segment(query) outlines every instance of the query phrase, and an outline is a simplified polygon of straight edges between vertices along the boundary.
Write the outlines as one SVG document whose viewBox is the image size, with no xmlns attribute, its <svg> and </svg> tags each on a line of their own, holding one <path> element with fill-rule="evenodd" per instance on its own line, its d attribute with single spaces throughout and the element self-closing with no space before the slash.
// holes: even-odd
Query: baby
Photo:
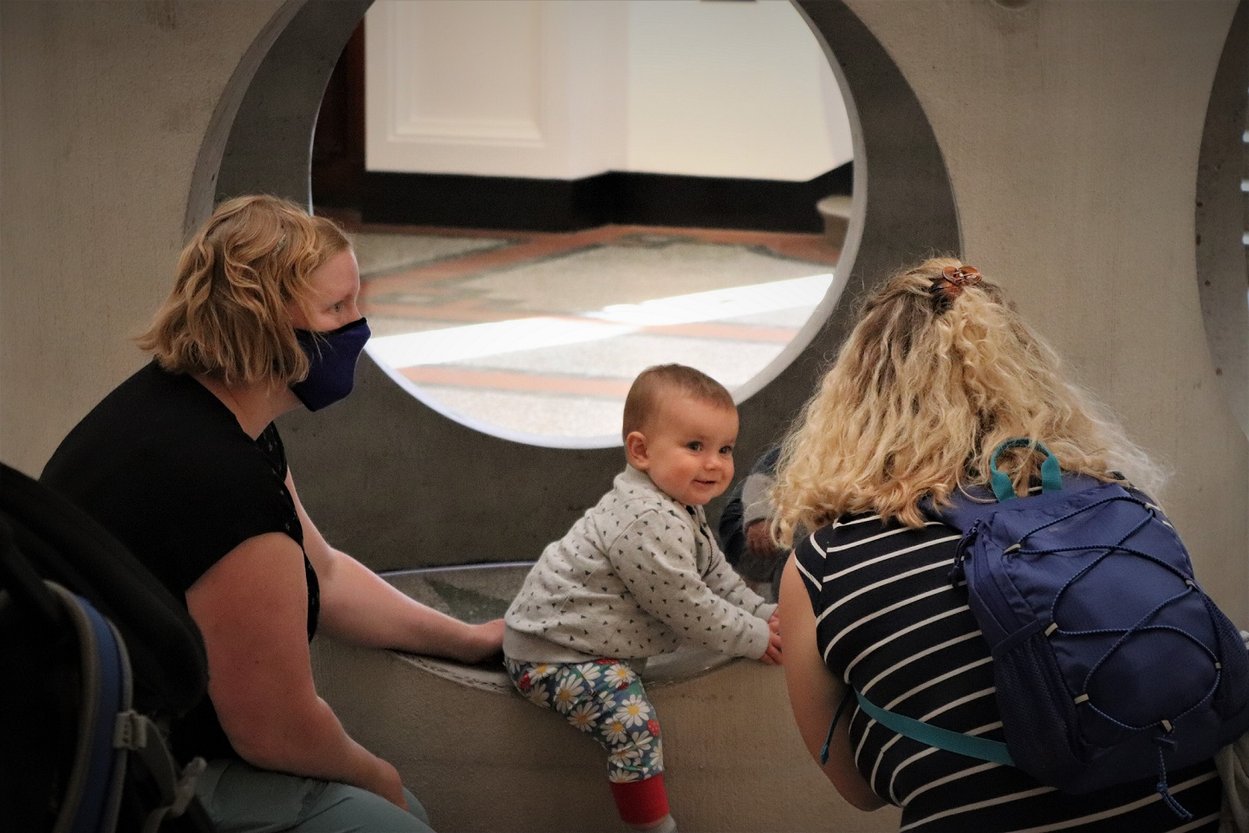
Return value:
<svg viewBox="0 0 1249 833">
<path fill-rule="evenodd" d="M 591 734 L 608 752 L 608 778 L 620 817 L 634 829 L 666 833 L 676 830 L 664 789 L 660 727 L 635 666 L 684 642 L 721 652 L 779 665 L 782 650 L 774 606 L 750 590 L 722 555 L 706 523 L 703 506 L 727 490 L 734 474 L 733 449 L 738 430 L 738 414 L 726 388 L 694 368 L 669 363 L 644 370 L 632 384 L 624 407 L 623 434 L 627 468 L 614 479 L 613 488 L 559 540 L 547 546 L 505 615 L 504 651 L 508 672 L 519 691 L 537 705 L 556 710 L 578 729 Z"/>
</svg>

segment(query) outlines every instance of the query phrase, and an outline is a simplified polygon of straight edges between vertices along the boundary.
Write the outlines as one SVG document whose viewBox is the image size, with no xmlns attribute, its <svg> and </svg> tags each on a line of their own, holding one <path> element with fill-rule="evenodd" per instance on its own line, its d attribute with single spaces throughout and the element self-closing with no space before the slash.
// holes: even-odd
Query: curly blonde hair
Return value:
<svg viewBox="0 0 1249 833">
<path fill-rule="evenodd" d="M 310 364 L 296 338 L 290 312 L 291 305 L 308 315 L 312 288 L 309 278 L 313 272 L 338 253 L 351 247 L 342 229 L 327 219 L 311 216 L 295 203 L 265 194 L 234 198 L 221 204 L 185 247 L 179 259 L 176 284 L 148 330 L 135 340 L 141 348 L 153 353 L 161 366 L 170 372 L 207 374 L 230 384 L 268 382 L 285 385 L 304 379 Z"/>
<path fill-rule="evenodd" d="M 1043 442 L 1059 459 L 1064 469 L 1111 481 L 1129 473 L 1137 485 L 1152 489 L 1160 478 L 1160 472 L 1093 398 L 1063 376 L 1059 357 L 1005 301 L 999 287 L 986 280 L 956 287 L 941 278 L 944 268 L 964 268 L 957 258 L 934 258 L 895 275 L 866 300 L 858 322 L 783 443 L 773 497 L 777 505 L 772 534 L 782 543 L 792 543 L 795 528 L 813 530 L 847 513 L 869 512 L 915 527 L 924 522 L 918 502 L 927 495 L 942 506 L 956 488 L 987 484 L 991 452 L 1001 441 L 1022 436 Z M 1037 473 L 1041 457 L 1029 448 L 1007 450 L 998 463 L 1021 493 Z"/>
</svg>

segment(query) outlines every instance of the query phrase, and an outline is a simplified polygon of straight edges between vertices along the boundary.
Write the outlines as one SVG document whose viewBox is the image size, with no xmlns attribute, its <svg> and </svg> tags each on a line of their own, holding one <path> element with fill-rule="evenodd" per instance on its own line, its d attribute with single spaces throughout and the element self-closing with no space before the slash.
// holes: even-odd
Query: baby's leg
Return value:
<svg viewBox="0 0 1249 833">
<path fill-rule="evenodd" d="M 568 715 L 569 722 L 583 731 L 591 732 L 608 753 L 608 780 L 620 817 L 633 828 L 658 833 L 675 833 L 676 827 L 670 814 L 666 789 L 664 785 L 661 731 L 654 707 L 647 695 L 640 678 L 626 663 L 612 660 L 602 660 L 570 667 L 587 693 Z"/>
<path fill-rule="evenodd" d="M 626 663 L 609 658 L 590 662 L 570 664 L 523 663 L 510 660 L 506 662 L 510 676 L 520 692 L 533 702 L 563 714 L 572 726 L 591 735 L 608 753 L 608 776 L 612 793 L 621 818 L 633 828 L 658 833 L 676 833 L 676 827 L 669 812 L 667 796 L 663 781 L 662 749 L 659 723 L 639 677 Z"/>
</svg>

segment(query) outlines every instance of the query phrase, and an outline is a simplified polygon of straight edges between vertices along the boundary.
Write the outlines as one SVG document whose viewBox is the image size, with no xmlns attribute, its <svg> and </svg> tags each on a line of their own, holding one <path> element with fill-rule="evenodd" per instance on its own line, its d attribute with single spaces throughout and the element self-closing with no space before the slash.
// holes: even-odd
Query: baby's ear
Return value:
<svg viewBox="0 0 1249 833">
<path fill-rule="evenodd" d="M 632 431 L 626 436 L 624 444 L 627 462 L 634 468 L 645 472 L 649 465 L 649 460 L 645 435 L 638 431 Z"/>
</svg>

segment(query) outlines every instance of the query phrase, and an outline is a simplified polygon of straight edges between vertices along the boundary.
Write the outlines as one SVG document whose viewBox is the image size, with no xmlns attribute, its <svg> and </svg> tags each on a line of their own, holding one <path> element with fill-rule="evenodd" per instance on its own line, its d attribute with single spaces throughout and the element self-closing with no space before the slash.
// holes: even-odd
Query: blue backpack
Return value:
<svg viewBox="0 0 1249 833">
<path fill-rule="evenodd" d="M 966 580 L 971 608 L 992 653 L 997 703 L 1002 717 L 1005 743 L 950 731 L 882 709 L 854 692 L 867 715 L 894 731 L 939 748 L 1016 767 L 1065 792 L 1080 793 L 1156 776 L 1158 792 L 1179 817 L 1190 817 L 1168 792 L 1166 771 L 1206 760 L 1249 728 L 1249 654 L 1236 628 L 1196 583 L 1187 550 L 1160 509 L 1118 483 L 1061 473 L 1057 459 L 1041 444 L 1018 438 L 1001 444 L 991 457 L 991 495 L 957 497 L 953 505 L 928 513 L 963 532 L 950 579 L 957 584 Z M 1041 493 L 1016 498 L 1009 478 L 996 467 L 1005 448 L 1031 446 L 1044 455 Z"/>
</svg>

